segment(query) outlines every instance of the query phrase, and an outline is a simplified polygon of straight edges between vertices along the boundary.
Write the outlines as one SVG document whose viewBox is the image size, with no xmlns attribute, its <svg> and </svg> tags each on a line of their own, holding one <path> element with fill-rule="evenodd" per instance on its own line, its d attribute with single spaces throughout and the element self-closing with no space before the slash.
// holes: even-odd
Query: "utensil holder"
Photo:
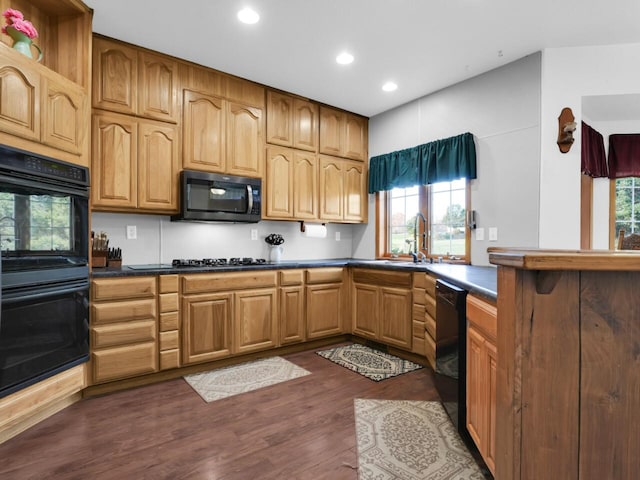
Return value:
<svg viewBox="0 0 640 480">
<path fill-rule="evenodd" d="M 97 268 L 106 267 L 107 263 L 107 251 L 93 250 L 92 253 L 92 266 L 93 268 Z"/>
</svg>

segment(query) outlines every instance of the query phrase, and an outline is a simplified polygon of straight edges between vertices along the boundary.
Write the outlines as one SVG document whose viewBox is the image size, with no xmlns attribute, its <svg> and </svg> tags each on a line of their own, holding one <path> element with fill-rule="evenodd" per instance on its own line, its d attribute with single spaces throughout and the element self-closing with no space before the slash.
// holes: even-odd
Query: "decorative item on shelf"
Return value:
<svg viewBox="0 0 640 480">
<path fill-rule="evenodd" d="M 100 232 L 100 234 L 96 236 L 92 230 L 91 235 L 92 265 L 93 268 L 101 268 L 107 266 L 108 248 L 109 241 L 105 232 Z"/>
<path fill-rule="evenodd" d="M 559 117 L 558 118 L 558 138 L 557 143 L 561 153 L 567 153 L 570 149 L 574 141 L 573 133 L 576 129 L 577 125 L 573 114 L 570 108 L 567 107 L 563 108 Z"/>
<path fill-rule="evenodd" d="M 3 12 L 7 25 L 2 27 L 2 33 L 6 34 L 14 40 L 13 48 L 29 58 L 33 58 L 31 47 L 38 49 L 38 55 L 37 62 L 41 61 L 42 57 L 42 50 L 37 45 L 32 43 L 33 38 L 38 37 L 38 33 L 32 23 L 24 19 L 23 15 L 20 11 L 9 8 Z"/>
<path fill-rule="evenodd" d="M 265 242 L 270 245 L 270 263 L 280 263 L 283 251 L 283 247 L 281 246 L 284 242 L 284 238 L 280 234 L 272 233 L 265 238 Z"/>
</svg>

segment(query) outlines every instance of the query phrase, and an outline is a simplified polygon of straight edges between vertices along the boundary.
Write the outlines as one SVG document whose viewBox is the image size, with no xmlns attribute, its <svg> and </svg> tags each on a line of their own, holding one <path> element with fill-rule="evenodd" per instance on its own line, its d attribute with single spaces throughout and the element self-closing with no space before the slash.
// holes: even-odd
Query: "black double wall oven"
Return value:
<svg viewBox="0 0 640 480">
<path fill-rule="evenodd" d="M 89 171 L 83 167 L 17 150 L 0 145 L 0 248 L 1 252 L 0 373 L 0 398 L 88 360 L 89 356 L 88 329 L 89 296 L 88 233 Z"/>
</svg>

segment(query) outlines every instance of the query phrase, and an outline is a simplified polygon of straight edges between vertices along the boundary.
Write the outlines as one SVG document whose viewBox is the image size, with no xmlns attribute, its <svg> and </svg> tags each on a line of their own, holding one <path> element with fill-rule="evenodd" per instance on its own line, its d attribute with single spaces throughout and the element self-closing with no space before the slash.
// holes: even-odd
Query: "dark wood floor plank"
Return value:
<svg viewBox="0 0 640 480">
<path fill-rule="evenodd" d="M 282 479 L 355 480 L 357 460 L 353 402 L 354 398 L 437 400 L 438 396 L 433 385 L 433 373 L 426 368 L 380 382 L 374 382 L 318 356 L 313 350 L 285 356 L 288 360 L 310 371 L 313 375 L 210 403 L 204 402 L 182 378 L 80 401 L 0 446 L 0 478 L 103 479 L 155 479 L 278 480 Z"/>
</svg>

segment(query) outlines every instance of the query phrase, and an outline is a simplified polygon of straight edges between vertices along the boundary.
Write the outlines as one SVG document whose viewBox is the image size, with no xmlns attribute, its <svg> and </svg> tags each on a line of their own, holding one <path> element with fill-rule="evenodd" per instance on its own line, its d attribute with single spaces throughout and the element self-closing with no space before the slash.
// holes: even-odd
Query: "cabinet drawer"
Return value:
<svg viewBox="0 0 640 480">
<path fill-rule="evenodd" d="M 434 318 L 436 318 L 436 299 L 427 295 L 425 297 L 425 308 L 426 312 Z"/>
<path fill-rule="evenodd" d="M 492 340 L 495 341 L 497 334 L 497 309 L 495 306 L 472 295 L 468 295 L 466 301 L 466 313 L 468 321 L 472 323 L 477 327 Z"/>
<path fill-rule="evenodd" d="M 91 356 L 92 360 L 93 382 L 97 383 L 149 373 L 157 372 L 157 352 L 155 342 L 145 343 L 122 347 L 105 349 L 92 352 Z"/>
<path fill-rule="evenodd" d="M 413 292 L 413 300 L 414 304 L 418 304 L 424 306 L 425 304 L 425 292 L 424 288 L 416 288 L 414 285 Z"/>
<path fill-rule="evenodd" d="M 179 275 L 160 275 L 158 278 L 158 287 L 159 293 L 167 293 L 178 292 L 179 279 Z"/>
<path fill-rule="evenodd" d="M 366 269 L 353 269 L 353 281 L 357 283 L 371 284 L 379 286 L 389 286 L 405 288 L 411 288 L 412 273 L 408 272 L 402 272 Z"/>
<path fill-rule="evenodd" d="M 167 331 L 176 330 L 179 328 L 179 316 L 177 311 L 175 312 L 164 313 L 160 314 L 159 325 L 159 331 L 163 332 Z"/>
<path fill-rule="evenodd" d="M 320 268 L 318 269 L 312 269 L 306 270 L 306 282 L 309 284 L 334 283 L 338 283 L 343 281 L 343 268 Z"/>
<path fill-rule="evenodd" d="M 156 324 L 152 319 L 147 321 L 139 321 L 119 323 L 98 326 L 91 328 L 91 339 L 93 348 L 101 348 L 110 346 L 121 345 L 149 341 L 153 341 L 156 337 Z"/>
<path fill-rule="evenodd" d="M 299 285 L 303 283 L 304 271 L 302 270 L 286 270 L 279 272 L 279 281 L 281 286 Z"/>
<path fill-rule="evenodd" d="M 427 294 L 434 298 L 435 298 L 436 286 L 436 277 L 426 274 L 425 277 L 425 290 Z"/>
<path fill-rule="evenodd" d="M 226 291 L 243 289 L 268 287 L 276 285 L 276 271 L 264 271 L 260 272 L 208 274 L 191 274 L 182 276 L 182 294 L 206 293 L 216 291 Z"/>
<path fill-rule="evenodd" d="M 168 350 L 177 349 L 179 345 L 179 336 L 177 330 L 161 332 L 159 336 L 159 350 L 162 351 Z"/>
<path fill-rule="evenodd" d="M 92 325 L 135 320 L 152 319 L 156 318 L 156 303 L 154 299 L 138 300 L 118 302 L 112 302 L 100 304 L 93 304 L 91 307 L 92 316 L 91 321 Z"/>
<path fill-rule="evenodd" d="M 163 293 L 165 294 L 160 294 L 158 299 L 159 303 L 159 309 L 160 313 L 170 312 L 178 310 L 179 301 L 177 293 Z"/>
<path fill-rule="evenodd" d="M 159 356 L 160 362 L 160 370 L 166 370 L 179 367 L 179 349 L 174 349 L 172 350 L 161 351 Z"/>
<path fill-rule="evenodd" d="M 413 328 L 412 329 L 414 338 L 417 337 L 424 337 L 425 329 L 425 323 L 420 321 L 413 320 L 412 323 Z"/>
<path fill-rule="evenodd" d="M 425 337 L 424 333 L 420 336 L 413 336 L 413 345 L 412 352 L 416 353 L 422 356 L 426 355 L 425 354 Z"/>
<path fill-rule="evenodd" d="M 427 284 L 426 282 L 426 278 L 424 278 L 428 275 L 424 273 L 413 273 L 413 287 L 416 288 L 425 290 Z"/>
<path fill-rule="evenodd" d="M 96 279 L 91 282 L 91 297 L 93 301 L 115 300 L 131 298 L 136 298 L 153 297 L 156 293 L 156 277 L 121 277 L 112 279 Z"/>
<path fill-rule="evenodd" d="M 435 361 L 436 347 L 435 340 L 426 332 L 424 337 L 425 341 L 425 354 L 431 366 L 435 371 Z"/>
<path fill-rule="evenodd" d="M 414 303 L 412 307 L 412 316 L 413 320 L 423 322 L 424 324 L 425 309 L 423 305 L 421 305 Z"/>
<path fill-rule="evenodd" d="M 436 321 L 430 314 L 426 313 L 425 314 L 425 318 L 424 316 L 425 322 L 424 321 L 425 329 L 428 333 L 430 335 L 434 338 L 436 338 Z"/>
</svg>

